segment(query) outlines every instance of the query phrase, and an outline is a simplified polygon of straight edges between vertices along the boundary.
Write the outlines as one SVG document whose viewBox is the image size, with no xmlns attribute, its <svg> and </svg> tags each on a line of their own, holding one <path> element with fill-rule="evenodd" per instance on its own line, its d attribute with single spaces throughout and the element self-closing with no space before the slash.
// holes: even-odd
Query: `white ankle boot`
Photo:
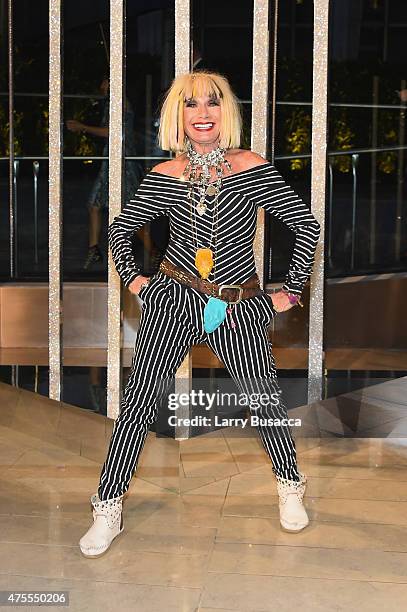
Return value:
<svg viewBox="0 0 407 612">
<path fill-rule="evenodd" d="M 291 532 L 299 532 L 308 525 L 309 521 L 303 502 L 303 498 L 305 491 L 307 479 L 305 474 L 300 473 L 300 481 L 289 480 L 276 475 L 277 487 L 279 498 L 280 521 L 281 527 L 284 531 Z"/>
<path fill-rule="evenodd" d="M 83 555 L 88 558 L 97 558 L 104 554 L 108 549 L 113 541 L 123 530 L 122 507 L 122 502 L 123 496 L 104 501 L 100 500 L 97 494 L 91 496 L 91 501 L 93 508 L 93 523 L 87 532 L 81 539 L 79 543 L 80 548 Z"/>
</svg>

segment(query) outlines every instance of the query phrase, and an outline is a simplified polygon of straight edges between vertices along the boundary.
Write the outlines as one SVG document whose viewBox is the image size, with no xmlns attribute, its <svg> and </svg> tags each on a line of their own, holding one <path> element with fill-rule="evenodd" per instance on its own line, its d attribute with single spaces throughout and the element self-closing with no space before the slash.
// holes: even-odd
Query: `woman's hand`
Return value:
<svg viewBox="0 0 407 612">
<path fill-rule="evenodd" d="M 69 130 L 73 132 L 78 132 L 82 131 L 85 127 L 85 125 L 79 121 L 71 119 L 66 121 L 66 125 L 68 129 Z"/>
<path fill-rule="evenodd" d="M 286 311 L 296 305 L 290 302 L 287 294 L 282 291 L 277 292 L 268 295 L 271 297 L 274 307 L 277 312 L 281 312 Z"/>
<path fill-rule="evenodd" d="M 132 281 L 128 287 L 129 291 L 134 294 L 138 295 L 142 287 L 143 286 L 149 283 L 150 279 L 150 277 L 146 277 L 141 275 L 139 275 Z"/>
</svg>

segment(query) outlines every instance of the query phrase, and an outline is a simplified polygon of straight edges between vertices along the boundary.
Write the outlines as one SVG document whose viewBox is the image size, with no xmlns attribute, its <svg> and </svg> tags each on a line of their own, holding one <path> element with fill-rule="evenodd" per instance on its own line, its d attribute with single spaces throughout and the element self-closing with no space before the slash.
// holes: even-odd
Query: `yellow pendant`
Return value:
<svg viewBox="0 0 407 612">
<path fill-rule="evenodd" d="M 209 248 L 199 248 L 196 252 L 195 261 L 195 265 L 200 274 L 203 279 L 207 279 L 210 273 L 213 268 L 214 263 L 213 258 L 213 251 Z"/>
</svg>

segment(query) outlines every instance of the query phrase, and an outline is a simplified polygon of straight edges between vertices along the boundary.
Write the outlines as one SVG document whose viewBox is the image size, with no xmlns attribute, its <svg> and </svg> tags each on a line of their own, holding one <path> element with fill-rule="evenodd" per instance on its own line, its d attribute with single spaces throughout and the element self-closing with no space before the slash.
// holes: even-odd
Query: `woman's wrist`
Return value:
<svg viewBox="0 0 407 612">
<path fill-rule="evenodd" d="M 290 304 L 303 306 L 302 301 L 301 303 L 300 295 L 289 292 L 287 289 L 283 288 L 280 290 L 288 297 Z"/>
</svg>

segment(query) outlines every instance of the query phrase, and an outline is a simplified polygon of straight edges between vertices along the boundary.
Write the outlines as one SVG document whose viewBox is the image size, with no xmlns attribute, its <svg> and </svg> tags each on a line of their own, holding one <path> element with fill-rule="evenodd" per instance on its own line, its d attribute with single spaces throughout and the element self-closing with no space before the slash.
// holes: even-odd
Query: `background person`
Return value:
<svg viewBox="0 0 407 612">
<path fill-rule="evenodd" d="M 88 252 L 82 268 L 86 270 L 96 263 L 103 261 L 103 255 L 100 246 L 100 240 L 102 224 L 102 211 L 108 210 L 109 198 L 109 171 L 108 158 L 101 162 L 99 171 L 87 201 L 87 207 L 89 211 L 89 235 Z M 108 157 L 109 119 L 109 78 L 105 75 L 100 84 L 100 90 L 104 97 L 102 118 L 99 126 L 93 126 L 71 119 L 66 120 L 67 128 L 73 132 L 85 132 L 104 139 L 102 155 Z M 124 193 L 124 201 L 126 202 L 133 197 L 143 176 L 142 168 L 136 160 L 125 160 Z M 134 133 L 134 112 L 130 102 L 126 97 L 125 106 L 124 128 L 125 134 L 125 156 L 136 156 L 136 145 Z M 136 234 L 141 241 L 148 253 L 157 253 L 148 231 L 147 233 L 142 227 Z M 143 258 L 139 248 L 138 257 Z M 136 241 L 134 247 L 136 251 L 138 246 Z"/>
</svg>

